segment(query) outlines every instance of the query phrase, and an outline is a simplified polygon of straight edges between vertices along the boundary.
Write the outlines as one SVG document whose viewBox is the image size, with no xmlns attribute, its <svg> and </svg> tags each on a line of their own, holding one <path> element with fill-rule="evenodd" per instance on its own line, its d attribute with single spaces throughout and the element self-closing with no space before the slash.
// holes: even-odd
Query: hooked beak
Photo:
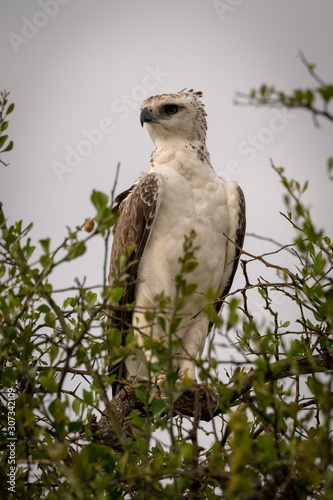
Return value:
<svg viewBox="0 0 333 500">
<path fill-rule="evenodd" d="M 141 111 L 140 116 L 140 122 L 142 126 L 143 126 L 145 122 L 149 122 L 156 121 L 155 117 L 153 116 L 152 109 L 148 107 L 144 107 Z"/>
</svg>

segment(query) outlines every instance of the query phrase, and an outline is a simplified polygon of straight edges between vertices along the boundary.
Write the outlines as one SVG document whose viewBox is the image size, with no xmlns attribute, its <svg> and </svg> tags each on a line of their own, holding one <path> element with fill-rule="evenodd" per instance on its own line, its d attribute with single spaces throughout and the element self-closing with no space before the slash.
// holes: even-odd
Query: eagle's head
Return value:
<svg viewBox="0 0 333 500">
<path fill-rule="evenodd" d="M 147 129 L 155 145 L 173 140 L 205 144 L 207 127 L 205 107 L 200 100 L 203 93 L 185 89 L 175 94 L 163 94 L 150 97 L 143 102 L 141 108 L 140 120 L 142 125 L 146 123 Z"/>
</svg>

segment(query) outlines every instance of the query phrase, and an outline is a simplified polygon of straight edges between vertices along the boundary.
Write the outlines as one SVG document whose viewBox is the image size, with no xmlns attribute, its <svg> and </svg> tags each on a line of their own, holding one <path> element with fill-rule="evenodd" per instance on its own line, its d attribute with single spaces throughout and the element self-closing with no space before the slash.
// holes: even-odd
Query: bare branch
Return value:
<svg viewBox="0 0 333 500">
<path fill-rule="evenodd" d="M 314 70 L 315 66 L 314 64 L 310 64 L 305 57 L 303 52 L 301 51 L 299 51 L 299 56 L 301 61 L 304 65 L 314 80 L 322 87 L 326 87 L 327 85 L 317 74 Z"/>
</svg>

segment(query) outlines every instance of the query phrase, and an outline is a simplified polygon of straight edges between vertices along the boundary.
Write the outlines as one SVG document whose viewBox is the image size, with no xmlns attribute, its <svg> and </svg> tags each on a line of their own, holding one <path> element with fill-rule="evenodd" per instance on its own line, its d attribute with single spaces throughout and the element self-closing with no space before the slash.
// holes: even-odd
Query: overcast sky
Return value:
<svg viewBox="0 0 333 500">
<path fill-rule="evenodd" d="M 332 126 L 322 120 L 320 128 L 315 128 L 309 114 L 296 111 L 285 112 L 235 106 L 233 102 L 237 91 L 247 92 L 263 83 L 272 84 L 284 90 L 315 85 L 300 60 L 299 51 L 303 51 L 309 61 L 317 64 L 317 71 L 324 80 L 332 81 L 333 4 L 332 0 L 227 0 L 223 1 L 183 0 L 173 1 L 151 0 L 37 0 L 2 0 L 0 8 L 1 38 L 1 88 L 10 91 L 10 98 L 16 105 L 8 131 L 15 144 L 13 151 L 2 159 L 11 163 L 7 168 L 0 164 L 1 196 L 5 211 L 11 222 L 23 218 L 26 224 L 33 221 L 35 239 L 51 236 L 54 247 L 66 234 L 66 226 L 76 226 L 95 213 L 90 201 L 92 189 L 111 192 L 117 163 L 122 162 L 117 192 L 127 188 L 141 172 L 149 170 L 149 157 L 153 146 L 147 132 L 139 124 L 139 107 L 142 100 L 150 95 L 178 91 L 186 87 L 203 91 L 208 117 L 208 146 L 214 168 L 218 173 L 238 182 L 244 190 L 247 202 L 248 231 L 287 242 L 292 238 L 291 228 L 281 215 L 283 190 L 270 166 L 269 158 L 286 168 L 287 175 L 301 181 L 310 180 L 306 201 L 312 205 L 317 223 L 332 233 L 331 187 L 326 178 L 326 158 L 332 154 Z M 66 272 L 60 279 L 70 284 L 72 277 L 87 275 L 89 283 L 100 283 L 102 276 L 102 246 L 94 242 L 85 256 L 66 267 Z M 249 236 L 245 249 L 259 252 L 267 246 Z"/>
</svg>

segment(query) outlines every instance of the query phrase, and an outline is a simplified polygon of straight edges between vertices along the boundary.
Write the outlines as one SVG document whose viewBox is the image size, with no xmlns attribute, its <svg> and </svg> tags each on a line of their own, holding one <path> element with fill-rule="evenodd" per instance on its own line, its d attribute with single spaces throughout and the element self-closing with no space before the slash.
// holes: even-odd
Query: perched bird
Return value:
<svg viewBox="0 0 333 500">
<path fill-rule="evenodd" d="M 119 274 L 120 257 L 125 255 L 129 266 L 119 310 L 112 313 L 111 325 L 121 329 L 124 335 L 133 328 L 138 337 L 138 345 L 143 346 L 145 335 L 168 342 L 168 336 L 157 322 L 153 324 L 144 316 L 147 309 L 153 310 L 156 305 L 156 297 L 161 294 L 174 300 L 176 291 L 175 278 L 181 267 L 179 260 L 183 255 L 184 236 L 195 232 L 194 246 L 198 266 L 186 277 L 189 282 L 197 284 L 196 292 L 190 296 L 186 305 L 179 313 L 182 319 L 179 329 L 175 334 L 182 343 L 173 360 L 173 370 L 178 371 L 179 378 L 188 377 L 195 381 L 195 360 L 202 355 L 206 339 L 211 326 L 204 309 L 207 302 L 205 295 L 208 289 L 214 292 L 217 298 L 222 298 L 229 292 L 237 267 L 245 232 L 245 202 L 242 190 L 235 182 L 226 182 L 216 174 L 211 165 L 206 143 L 206 113 L 201 98 L 203 93 L 185 89 L 177 93 L 152 96 L 143 102 L 140 115 L 141 125 L 145 125 L 155 146 L 150 162 L 150 171 L 140 176 L 130 188 L 116 197 L 113 210 L 120 215 L 115 227 L 110 266 L 110 283 L 114 283 L 114 277 Z M 118 368 L 118 378 L 147 377 L 147 363 L 142 356 L 129 356 Z M 157 362 L 148 350 L 143 350 L 147 359 Z M 135 301 L 135 307 L 126 311 L 125 305 Z M 214 304 L 218 313 L 221 307 L 222 299 Z"/>
</svg>

